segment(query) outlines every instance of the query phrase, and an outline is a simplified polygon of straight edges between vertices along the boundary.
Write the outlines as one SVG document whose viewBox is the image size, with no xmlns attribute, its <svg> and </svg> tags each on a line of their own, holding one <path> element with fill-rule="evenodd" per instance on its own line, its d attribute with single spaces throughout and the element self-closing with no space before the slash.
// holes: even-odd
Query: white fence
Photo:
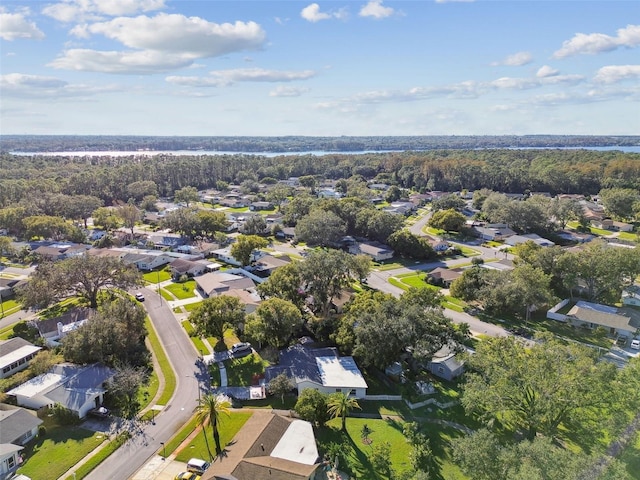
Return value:
<svg viewBox="0 0 640 480">
<path fill-rule="evenodd" d="M 401 401 L 403 400 L 410 409 L 413 410 L 429 405 L 435 405 L 440 408 L 444 409 L 449 408 L 459 403 L 456 401 L 444 403 L 439 403 L 436 399 L 432 398 L 416 403 L 412 403 L 405 399 L 403 399 L 401 395 L 367 395 L 364 400 L 393 401 Z"/>
<path fill-rule="evenodd" d="M 556 313 L 561 309 L 567 305 L 570 301 L 570 299 L 564 299 L 549 310 L 547 311 L 546 318 L 563 322 L 567 322 L 567 315 Z"/>
</svg>

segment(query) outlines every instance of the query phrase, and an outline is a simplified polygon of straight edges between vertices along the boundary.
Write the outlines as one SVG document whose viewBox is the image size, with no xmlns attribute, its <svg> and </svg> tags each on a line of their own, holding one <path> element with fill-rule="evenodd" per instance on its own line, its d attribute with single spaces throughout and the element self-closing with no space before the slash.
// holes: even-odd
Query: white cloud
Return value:
<svg viewBox="0 0 640 480">
<path fill-rule="evenodd" d="M 177 68 L 188 66 L 196 59 L 221 56 L 229 53 L 261 48 L 267 35 L 256 22 L 241 22 L 218 24 L 196 17 L 187 17 L 182 15 L 161 13 L 153 17 L 144 16 L 115 18 L 109 21 L 77 26 L 71 32 L 82 39 L 94 34 L 101 34 L 110 39 L 118 41 L 134 50 L 126 51 L 100 51 L 85 49 L 73 49 L 65 51 L 63 55 L 49 64 L 55 68 L 63 68 L 111 73 L 147 73 L 164 72 Z"/>
<path fill-rule="evenodd" d="M 490 82 L 490 86 L 499 89 L 513 89 L 520 90 L 534 88 L 540 85 L 536 80 L 525 78 L 503 77 Z"/>
<path fill-rule="evenodd" d="M 302 9 L 300 14 L 302 18 L 310 22 L 315 23 L 323 20 L 336 19 L 346 19 L 348 15 L 347 10 L 343 8 L 341 9 L 335 10 L 328 12 L 321 12 L 320 7 L 317 3 L 313 3 Z"/>
<path fill-rule="evenodd" d="M 307 88 L 296 87 L 280 85 L 270 92 L 269 93 L 269 97 L 297 97 L 310 90 Z"/>
<path fill-rule="evenodd" d="M 45 36 L 43 32 L 36 26 L 35 22 L 30 21 L 26 18 L 30 12 L 26 9 L 23 9 L 22 11 L 14 13 L 10 13 L 0 10 L 0 38 L 8 41 L 12 41 L 16 39 L 43 39 Z"/>
<path fill-rule="evenodd" d="M 540 68 L 536 73 L 536 77 L 541 78 L 543 78 L 557 75 L 559 73 L 558 70 L 554 69 L 547 65 L 545 65 L 541 67 Z"/>
<path fill-rule="evenodd" d="M 316 72 L 311 70 L 299 71 L 286 71 L 268 70 L 257 68 L 250 69 L 241 69 L 212 71 L 208 77 L 168 76 L 165 81 L 178 85 L 194 87 L 219 87 L 228 86 L 238 82 L 286 82 L 309 79 L 315 76 Z"/>
<path fill-rule="evenodd" d="M 81 84 L 72 84 L 54 77 L 15 73 L 0 75 L 0 87 L 6 97 L 39 98 L 49 97 L 54 99 L 61 97 L 71 97 L 90 96 L 95 94 L 116 91 L 120 88 L 111 85 L 97 87 Z"/>
<path fill-rule="evenodd" d="M 503 61 L 495 62 L 491 63 L 492 66 L 506 65 L 507 66 L 520 66 L 525 65 L 529 63 L 533 60 L 532 56 L 529 52 L 523 51 L 507 56 Z"/>
<path fill-rule="evenodd" d="M 260 25 L 254 22 L 241 22 L 217 24 L 198 17 L 187 17 L 183 15 L 161 13 L 153 17 L 141 16 L 132 18 L 121 17 L 105 22 L 96 23 L 86 27 L 91 34 L 101 34 L 108 38 L 119 41 L 124 45 L 131 48 L 153 50 L 190 55 L 196 58 L 201 57 L 214 57 L 237 51 L 259 48 L 263 43 L 266 36 Z"/>
<path fill-rule="evenodd" d="M 628 79 L 640 79 L 640 65 L 612 65 L 600 68 L 597 72 L 594 78 L 595 82 L 608 84 L 617 82 Z"/>
<path fill-rule="evenodd" d="M 561 48 L 552 55 L 556 58 L 565 58 L 571 56 L 582 54 L 597 54 L 614 50 L 620 47 L 625 47 L 632 48 L 640 45 L 640 25 L 628 25 L 627 27 L 617 30 L 617 35 L 613 37 L 606 34 L 598 33 L 587 34 L 579 33 L 575 34 L 573 38 L 564 42 Z"/>
<path fill-rule="evenodd" d="M 46 65 L 54 68 L 81 71 L 88 71 L 118 74 L 145 74 L 160 73 L 192 65 L 193 57 L 176 54 L 172 55 L 159 51 L 129 51 L 125 52 L 115 51 L 100 51 L 88 49 L 71 49 L 65 51 L 63 55 Z"/>
<path fill-rule="evenodd" d="M 106 16 L 117 17 L 115 16 L 131 15 L 143 12 L 155 11 L 165 8 L 164 0 L 65 0 L 61 2 L 46 6 L 42 11 L 43 14 L 65 23 L 102 19 Z"/>
<path fill-rule="evenodd" d="M 381 19 L 389 17 L 395 13 L 394 9 L 390 7 L 386 7 L 382 5 L 382 0 L 370 0 L 367 4 L 362 7 L 359 13 L 360 17 L 372 17 L 376 19 Z"/>
</svg>

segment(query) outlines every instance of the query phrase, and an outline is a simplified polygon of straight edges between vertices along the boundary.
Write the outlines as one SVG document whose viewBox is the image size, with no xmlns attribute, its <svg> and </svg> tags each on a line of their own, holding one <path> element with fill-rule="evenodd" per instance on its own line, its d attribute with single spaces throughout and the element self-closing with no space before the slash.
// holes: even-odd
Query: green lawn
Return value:
<svg viewBox="0 0 640 480">
<path fill-rule="evenodd" d="M 466 257 L 481 255 L 481 252 L 478 251 L 466 246 L 462 245 L 458 247 L 461 251 L 462 255 Z"/>
<path fill-rule="evenodd" d="M 14 329 L 14 325 L 12 325 L 1 329 L 0 330 L 0 340 L 8 340 L 13 334 Z"/>
<path fill-rule="evenodd" d="M 8 299 L 1 302 L 0 313 L 0 318 L 11 314 L 16 312 L 20 310 L 21 306 L 16 300 L 12 299 Z"/>
<path fill-rule="evenodd" d="M 154 284 L 160 283 L 171 279 L 171 275 L 170 271 L 164 269 L 148 272 L 144 274 L 143 273 L 143 277 L 146 282 Z"/>
<path fill-rule="evenodd" d="M 347 432 L 340 432 L 340 419 L 330 420 L 327 427 L 318 429 L 317 436 L 321 455 L 325 453 L 328 445 L 335 442 L 342 447 L 342 452 L 339 469 L 357 477 L 355 478 L 371 480 L 385 478 L 376 473 L 369 460 L 372 450 L 372 446 L 378 443 L 387 442 L 391 443 L 391 461 L 392 467 L 396 474 L 395 478 L 404 478 L 411 468 L 409 458 L 412 448 L 402 434 L 403 422 L 396 419 L 373 419 L 347 418 Z M 423 431 L 430 439 L 430 444 L 435 457 L 435 462 L 439 471 L 432 478 L 452 480 L 462 480 L 466 478 L 458 468 L 452 464 L 449 455 L 449 441 L 453 438 L 459 436 L 459 432 L 451 428 L 445 427 L 432 428 L 431 424 L 425 424 Z M 362 440 L 360 431 L 365 424 L 373 431 L 369 436 L 372 441 L 371 445 L 365 445 Z"/>
<path fill-rule="evenodd" d="M 255 375 L 260 375 L 264 373 L 265 367 L 270 364 L 264 360 L 257 353 L 253 353 L 242 358 L 227 361 L 225 365 L 228 379 L 228 385 L 235 386 L 250 386 L 255 383 L 253 380 Z"/>
<path fill-rule="evenodd" d="M 160 397 L 157 401 L 157 405 L 165 405 L 170 399 L 172 397 L 176 387 L 176 380 L 175 375 L 160 341 L 150 321 L 147 316 L 146 325 L 148 333 L 148 339 L 155 354 L 164 378 L 164 389 Z"/>
<path fill-rule="evenodd" d="M 220 435 L 220 441 L 223 448 L 230 443 L 253 413 L 249 411 L 232 411 L 229 417 L 222 415 L 219 429 Z M 201 430 L 176 456 L 176 461 L 186 462 L 192 457 L 207 459 L 211 458 L 208 451 L 206 440 Z M 207 425 L 206 430 L 207 438 L 212 455 L 215 455 L 215 445 L 212 434 L 211 428 Z"/>
<path fill-rule="evenodd" d="M 39 318 L 44 320 L 57 317 L 65 313 L 69 310 L 75 307 L 80 305 L 83 301 L 80 297 L 73 297 L 61 301 L 42 311 L 38 313 Z"/>
<path fill-rule="evenodd" d="M 87 475 L 121 446 L 131 437 L 126 431 L 120 433 L 98 452 L 76 470 L 73 475 L 71 475 L 65 480 L 80 480 L 86 477 Z"/>
<path fill-rule="evenodd" d="M 639 242 L 640 238 L 639 234 L 630 232 L 620 232 L 617 237 L 620 239 L 625 240 Z"/>
<path fill-rule="evenodd" d="M 189 336 L 194 345 L 199 352 L 203 352 L 205 355 L 210 353 L 209 349 L 200 337 L 195 334 L 195 330 L 192 324 L 188 320 L 184 320 L 181 324 Z"/>
<path fill-rule="evenodd" d="M 183 308 L 188 312 L 191 312 L 197 308 L 203 302 L 193 302 L 195 303 L 191 303 L 184 305 L 183 304 Z"/>
<path fill-rule="evenodd" d="M 183 299 L 192 298 L 196 296 L 194 292 L 196 285 L 195 280 L 189 280 L 182 283 L 173 283 L 164 287 L 168 291 L 172 293 L 175 297 L 179 299 Z"/>
<path fill-rule="evenodd" d="M 161 288 L 160 290 L 160 294 L 163 298 L 164 300 L 169 301 L 175 301 L 176 299 L 175 297 L 164 288 Z"/>
<path fill-rule="evenodd" d="M 18 472 L 34 479 L 57 479 L 104 441 L 105 435 L 78 427 L 58 426 L 48 426 L 45 437 L 39 437 L 22 451 L 25 462 Z"/>
<path fill-rule="evenodd" d="M 439 290 L 442 288 L 437 286 L 429 284 L 425 282 L 426 273 L 422 272 L 409 272 L 411 273 L 400 274 L 395 277 L 389 277 L 389 283 L 402 289 L 407 290 L 412 287 L 419 288 L 428 288 L 432 290 Z"/>
</svg>

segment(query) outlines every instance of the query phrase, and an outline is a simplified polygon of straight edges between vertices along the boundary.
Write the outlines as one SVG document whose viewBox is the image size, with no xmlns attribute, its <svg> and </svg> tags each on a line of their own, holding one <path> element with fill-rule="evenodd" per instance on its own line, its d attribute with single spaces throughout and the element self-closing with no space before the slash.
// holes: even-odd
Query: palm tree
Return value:
<svg viewBox="0 0 640 480">
<path fill-rule="evenodd" d="M 347 394 L 341 392 L 331 395 L 327 404 L 329 415 L 333 418 L 341 417 L 342 421 L 342 431 L 346 430 L 346 417 L 349 412 L 350 411 L 355 408 L 361 409 L 356 398 L 351 397 Z"/>
<path fill-rule="evenodd" d="M 200 400 L 196 413 L 198 421 L 203 427 L 203 431 L 206 439 L 205 425 L 208 420 L 210 422 L 216 447 L 216 454 L 219 455 L 222 451 L 220 444 L 220 438 L 218 428 L 222 413 L 229 416 L 231 404 L 227 397 L 221 395 L 205 394 Z"/>
</svg>

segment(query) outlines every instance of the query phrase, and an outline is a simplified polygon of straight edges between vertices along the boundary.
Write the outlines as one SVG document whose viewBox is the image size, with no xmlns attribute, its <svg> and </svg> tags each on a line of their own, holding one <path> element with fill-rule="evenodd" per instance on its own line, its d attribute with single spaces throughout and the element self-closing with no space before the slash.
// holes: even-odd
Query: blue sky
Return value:
<svg viewBox="0 0 640 480">
<path fill-rule="evenodd" d="M 3 0 L 0 4 L 0 132 L 10 134 L 245 135 L 373 135 L 640 134 L 640 1 L 483 1 L 421 0 L 401 2 L 375 0 L 311 1 L 68 0 L 44 2 Z"/>
</svg>

